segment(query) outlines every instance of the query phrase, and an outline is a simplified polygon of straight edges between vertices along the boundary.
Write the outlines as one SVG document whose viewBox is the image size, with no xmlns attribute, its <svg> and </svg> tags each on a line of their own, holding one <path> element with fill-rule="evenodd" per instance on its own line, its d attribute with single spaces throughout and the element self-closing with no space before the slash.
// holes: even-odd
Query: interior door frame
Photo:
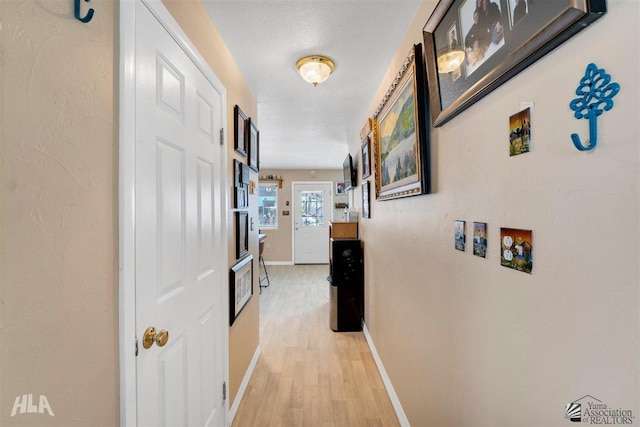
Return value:
<svg viewBox="0 0 640 427">
<path fill-rule="evenodd" d="M 136 335 L 135 240 L 135 102 L 135 56 L 136 2 L 141 2 L 147 7 L 200 71 L 222 96 L 221 125 L 224 129 L 227 124 L 227 92 L 224 86 L 160 0 L 119 1 L 119 45 L 120 49 L 119 64 L 119 261 L 119 366 L 120 392 L 120 426 L 133 426 L 137 425 L 136 364 Z M 228 260 L 228 233 L 227 229 L 229 200 L 229 190 L 226 185 L 228 156 L 226 148 L 228 132 L 224 132 L 224 138 L 221 142 L 219 177 L 221 181 L 221 199 L 220 233 L 223 244 L 220 245 L 220 254 L 223 260 Z M 225 322 L 223 326 L 223 371 L 224 381 L 229 385 L 229 366 L 228 327 Z M 228 319 L 228 286 L 223 285 L 222 318 Z M 226 270 L 227 262 L 223 261 L 222 266 L 216 274 L 218 280 L 225 285 L 228 279 Z M 224 400 L 225 424 L 229 422 L 229 399 Z"/>
<path fill-rule="evenodd" d="M 293 206 L 293 216 L 291 222 L 291 227 L 292 251 L 291 253 L 292 265 L 295 265 L 296 261 L 295 253 L 295 225 L 296 213 L 299 208 L 297 202 L 295 191 L 295 185 L 309 185 L 320 184 L 329 185 L 330 189 L 329 193 L 330 195 L 330 208 L 329 213 L 331 218 L 326 221 L 333 221 L 334 209 L 333 211 L 334 189 L 334 182 L 330 181 L 293 181 L 291 184 L 291 193 Z"/>
</svg>

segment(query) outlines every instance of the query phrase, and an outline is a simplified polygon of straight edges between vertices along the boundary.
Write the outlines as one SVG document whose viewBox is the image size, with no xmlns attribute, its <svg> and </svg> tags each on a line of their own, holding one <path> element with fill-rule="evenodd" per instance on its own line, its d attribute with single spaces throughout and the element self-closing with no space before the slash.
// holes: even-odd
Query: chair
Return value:
<svg viewBox="0 0 640 427">
<path fill-rule="evenodd" d="M 262 292 L 262 288 L 270 287 L 270 282 L 267 269 L 262 255 L 264 248 L 264 242 L 266 238 L 266 234 L 260 234 L 259 239 L 259 267 L 261 263 L 264 270 L 265 276 L 263 277 L 259 277 L 260 295 Z M 268 285 L 261 285 L 266 280 Z"/>
</svg>

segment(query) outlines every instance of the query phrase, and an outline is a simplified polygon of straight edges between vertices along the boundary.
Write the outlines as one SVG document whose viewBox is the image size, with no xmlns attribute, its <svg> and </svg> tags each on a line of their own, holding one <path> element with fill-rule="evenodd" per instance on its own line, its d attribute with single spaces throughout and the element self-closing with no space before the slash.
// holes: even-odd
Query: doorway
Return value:
<svg viewBox="0 0 640 427">
<path fill-rule="evenodd" d="M 333 210 L 333 195 L 331 182 L 293 182 L 293 209 L 294 217 L 293 226 L 294 264 L 329 264 L 329 223 Z"/>
</svg>

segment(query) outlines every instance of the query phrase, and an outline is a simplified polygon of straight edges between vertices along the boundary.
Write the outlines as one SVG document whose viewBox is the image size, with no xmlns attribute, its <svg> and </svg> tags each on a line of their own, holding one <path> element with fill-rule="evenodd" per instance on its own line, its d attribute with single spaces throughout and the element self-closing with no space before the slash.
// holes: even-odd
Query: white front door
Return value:
<svg viewBox="0 0 640 427">
<path fill-rule="evenodd" d="M 135 77 L 136 87 L 135 132 L 135 241 L 136 332 L 139 352 L 136 361 L 136 389 L 137 425 L 142 426 L 223 426 L 225 422 L 223 395 L 224 372 L 224 290 L 227 262 L 221 255 L 223 240 L 221 217 L 224 211 L 220 137 L 224 105 L 224 96 L 200 70 L 142 2 L 136 1 Z M 144 348 L 145 329 L 155 327 L 157 341 Z M 162 331 L 168 332 L 168 341 L 162 346 Z"/>
<path fill-rule="evenodd" d="M 329 223 L 333 209 L 332 196 L 333 183 L 293 183 L 294 205 L 294 264 L 327 264 L 329 260 Z"/>
</svg>

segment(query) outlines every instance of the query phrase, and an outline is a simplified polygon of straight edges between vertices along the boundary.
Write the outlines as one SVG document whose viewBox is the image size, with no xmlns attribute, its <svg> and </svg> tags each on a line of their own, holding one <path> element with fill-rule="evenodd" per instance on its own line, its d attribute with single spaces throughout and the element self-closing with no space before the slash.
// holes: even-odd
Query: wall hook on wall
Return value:
<svg viewBox="0 0 640 427">
<path fill-rule="evenodd" d="M 595 149 L 597 142 L 597 117 L 601 115 L 604 111 L 610 110 L 614 104 L 612 99 L 619 91 L 620 87 L 619 83 L 611 82 L 611 76 L 606 73 L 604 69 L 599 69 L 594 63 L 590 63 L 587 67 L 584 77 L 581 78 L 580 83 L 575 92 L 579 97 L 571 101 L 570 108 L 575 111 L 574 116 L 577 119 L 585 118 L 589 120 L 589 138 L 588 145 L 583 145 L 579 136 L 575 133 L 571 135 L 573 143 L 578 150 L 583 151 L 589 151 Z"/>
<path fill-rule="evenodd" d="M 94 9 L 90 8 L 85 16 L 83 17 L 80 16 L 80 4 L 81 0 L 74 0 L 74 10 L 75 18 L 79 20 L 84 23 L 88 23 L 92 18 L 94 14 Z M 85 0 L 84 1 L 88 2 L 91 0 Z"/>
</svg>

